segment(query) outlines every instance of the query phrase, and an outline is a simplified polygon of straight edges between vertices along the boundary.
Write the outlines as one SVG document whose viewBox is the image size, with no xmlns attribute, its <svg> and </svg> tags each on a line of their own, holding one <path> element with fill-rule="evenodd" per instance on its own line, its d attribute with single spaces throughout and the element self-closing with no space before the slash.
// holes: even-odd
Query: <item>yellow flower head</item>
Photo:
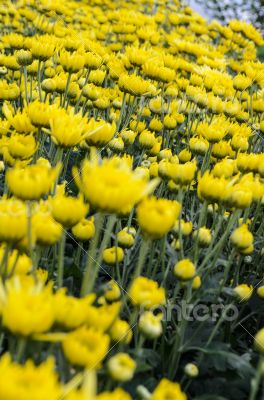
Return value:
<svg viewBox="0 0 264 400">
<path fill-rule="evenodd" d="M 65 356 L 71 364 L 78 366 L 83 367 L 94 369 L 99 368 L 107 353 L 109 348 L 110 340 L 109 336 L 98 331 L 93 328 L 82 327 L 68 334 L 63 341 L 62 345 Z"/>
<path fill-rule="evenodd" d="M 198 176 L 198 186 L 197 190 L 199 198 L 213 203 L 218 202 L 219 202 L 224 199 L 227 185 L 229 183 L 223 178 L 216 178 L 211 174 L 207 171 L 206 171 L 203 176 Z"/>
<path fill-rule="evenodd" d="M 24 168 L 25 169 L 16 167 L 8 170 L 6 175 L 7 183 L 10 191 L 17 197 L 24 200 L 35 200 L 39 199 L 50 192 L 54 185 L 58 175 L 61 167 L 59 163 L 55 168 L 52 168 L 48 165 L 38 162 L 36 164 L 30 165 Z"/>
<path fill-rule="evenodd" d="M 138 206 L 137 209 L 137 217 L 138 223 L 144 235 L 154 239 L 160 238 L 170 231 L 173 227 L 177 218 L 180 214 L 181 206 L 177 201 L 173 201 L 165 199 L 158 199 L 154 197 L 144 199 Z"/>
<path fill-rule="evenodd" d="M 129 296 L 131 301 L 134 306 L 142 306 L 147 309 L 151 309 L 152 307 L 156 307 L 160 305 L 165 303 L 165 290 L 158 287 L 158 283 L 145 277 L 140 276 L 133 281 L 130 288 L 129 292 Z"/>
<path fill-rule="evenodd" d="M 73 147 L 79 144 L 87 136 L 87 132 L 88 128 L 85 119 L 79 114 L 68 114 L 64 109 L 60 109 L 52 114 L 50 121 L 51 133 L 52 140 L 59 146 L 68 148 Z"/>
<path fill-rule="evenodd" d="M 106 212 L 121 214 L 128 214 L 134 206 L 156 186 L 157 182 L 153 181 L 148 184 L 142 174 L 133 171 L 128 162 L 121 158 L 116 157 L 111 159 L 104 159 L 101 164 L 95 161 L 85 161 L 82 166 L 81 176 L 75 168 L 73 174 L 80 189 L 93 208 Z"/>
<path fill-rule="evenodd" d="M 52 400 L 57 400 L 62 394 L 62 389 L 59 383 L 57 374 L 55 372 L 54 360 L 50 358 L 36 367 L 30 359 L 23 365 L 13 362 L 12 362 L 10 354 L 6 354 L 0 358 L 0 398 L 9 400 L 13 399 L 20 400 L 43 400 L 47 399 Z M 43 381 L 45 384 L 40 391 L 40 387 L 43 385 Z"/>
<path fill-rule="evenodd" d="M 101 147 L 107 144 L 114 136 L 116 130 L 116 126 L 114 122 L 112 124 L 108 123 L 101 119 L 97 120 L 93 118 L 91 118 L 88 122 L 86 128 L 87 136 L 86 141 L 89 145 L 94 146 Z"/>
<path fill-rule="evenodd" d="M 180 386 L 178 383 L 174 383 L 164 378 L 163 378 L 158 385 L 154 391 L 151 398 L 153 400 L 164 400 L 168 399 L 187 400 L 187 397 L 184 392 L 183 393 Z"/>
<path fill-rule="evenodd" d="M 52 326 L 55 320 L 54 307 L 54 303 L 51 285 L 43 286 L 43 283 L 39 280 L 36 284 L 31 276 L 26 282 L 16 275 L 10 280 L 6 282 L 6 288 L 2 286 L 1 291 L 3 292 L 4 302 L 2 309 L 2 317 L 3 325 L 15 334 L 19 334 L 24 336 L 28 336 L 37 333 L 47 332 Z"/>
<path fill-rule="evenodd" d="M 92 304 L 95 299 L 95 295 L 93 294 L 87 296 L 82 298 L 77 298 L 66 294 L 66 290 L 63 288 L 56 293 L 54 297 L 55 321 L 60 325 L 69 329 L 75 329 L 84 324 L 86 320 L 88 307 Z"/>
<path fill-rule="evenodd" d="M 2 198 L 0 201 L 0 241 L 9 242 L 16 242 L 23 238 L 27 231 L 27 212 L 26 205 L 22 202 L 16 199 L 12 198 L 8 199 Z"/>
<path fill-rule="evenodd" d="M 103 392 L 96 397 L 96 400 L 132 400 L 131 396 L 122 389 L 120 388 L 118 388 L 111 392 Z"/>
<path fill-rule="evenodd" d="M 133 96 L 140 96 L 149 93 L 153 90 L 152 87 L 151 83 L 149 81 L 145 80 L 139 76 L 134 74 L 133 75 L 123 74 L 122 74 L 119 79 L 118 84 L 121 91 L 131 94 Z"/>
<path fill-rule="evenodd" d="M 248 229 L 248 228 L 247 224 L 242 224 L 241 226 L 235 229 L 230 238 L 233 245 L 239 249 L 245 249 L 251 246 L 253 243 L 254 238 L 252 234 Z"/>
<path fill-rule="evenodd" d="M 15 116 L 10 119 L 10 123 L 11 125 L 18 133 L 29 134 L 33 132 L 35 132 L 35 128 L 32 124 L 27 112 L 24 110 L 23 112 L 19 112 L 15 114 Z"/>
<path fill-rule="evenodd" d="M 194 278 L 196 271 L 195 265 L 188 259 L 183 259 L 177 263 L 176 264 L 174 267 L 174 273 L 177 278 L 184 281 Z"/>
<path fill-rule="evenodd" d="M 55 196 L 50 198 L 51 212 L 54 219 L 61 224 L 66 227 L 72 227 L 81 221 L 87 214 L 89 210 L 89 206 L 84 203 L 82 195 L 78 196 L 79 197 L 68 196 L 63 193 L 59 192 Z"/>
<path fill-rule="evenodd" d="M 25 160 L 23 159 L 28 159 L 33 156 L 38 147 L 33 135 L 25 135 L 14 133 L 13 133 L 10 138 L 8 145 L 8 149 L 9 153 L 13 158 L 18 159 Z"/>
<path fill-rule="evenodd" d="M 51 213 L 49 201 L 45 202 L 43 201 L 38 204 L 33 210 L 32 223 L 32 230 L 37 244 L 39 244 L 42 246 L 49 246 L 53 245 L 59 241 L 62 235 L 63 230 L 62 225 L 55 221 Z"/>
</svg>

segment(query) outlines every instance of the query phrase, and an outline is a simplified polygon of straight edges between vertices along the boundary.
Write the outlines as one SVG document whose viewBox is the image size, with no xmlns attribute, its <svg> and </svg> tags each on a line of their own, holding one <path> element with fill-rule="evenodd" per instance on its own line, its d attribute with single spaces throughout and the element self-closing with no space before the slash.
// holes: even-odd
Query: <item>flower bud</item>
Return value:
<svg viewBox="0 0 264 400">
<path fill-rule="evenodd" d="M 200 230 L 195 231 L 193 235 L 194 238 L 197 238 L 199 246 L 204 247 L 208 247 L 210 244 L 212 240 L 211 230 L 205 227 L 202 227 L 198 229 Z"/>
<path fill-rule="evenodd" d="M 113 246 L 115 247 L 108 248 L 103 251 L 103 260 L 106 264 L 110 265 L 114 265 L 123 261 L 124 257 L 124 252 L 122 248 L 121 247 L 117 247 Z"/>
<path fill-rule="evenodd" d="M 181 280 L 186 281 L 191 279 L 195 276 L 196 270 L 195 265 L 188 259 L 183 259 L 176 264 L 174 268 L 174 273 L 177 278 Z"/>
<path fill-rule="evenodd" d="M 230 238 L 233 245 L 239 249 L 245 250 L 244 249 L 248 248 L 253 245 L 253 238 L 254 240 L 252 233 L 248 230 L 248 226 L 246 224 L 242 224 L 241 226 L 236 229 L 235 229 Z"/>
<path fill-rule="evenodd" d="M 118 232 L 117 236 L 117 240 L 119 245 L 120 246 L 124 248 L 131 248 L 133 245 L 135 240 L 132 234 L 128 233 L 123 230 L 119 232 Z"/>
<path fill-rule="evenodd" d="M 147 311 L 142 314 L 139 319 L 139 329 L 142 334 L 149 339 L 155 339 L 159 337 L 162 333 L 162 322 L 161 324 L 162 315 L 161 313 L 155 316 L 151 311 Z"/>
<path fill-rule="evenodd" d="M 93 237 L 95 233 L 95 228 L 94 221 L 93 219 L 87 220 L 89 219 L 82 219 L 77 225 L 73 226 L 72 231 L 73 234 L 76 239 L 80 241 L 85 241 L 89 240 Z"/>
<path fill-rule="evenodd" d="M 192 282 L 192 289 L 195 290 L 199 289 L 201 285 L 201 280 L 200 276 L 195 276 Z"/>
<path fill-rule="evenodd" d="M 16 59 L 19 65 L 24 66 L 26 66 L 32 64 L 33 60 L 31 52 L 27 50 L 22 50 L 24 49 L 20 50 L 16 53 Z"/>
<path fill-rule="evenodd" d="M 184 372 L 189 378 L 193 378 L 197 377 L 199 373 L 199 369 L 198 368 L 195 364 L 191 363 L 187 363 L 189 364 L 186 364 L 184 368 Z"/>
<path fill-rule="evenodd" d="M 261 286 L 257 288 L 257 293 L 260 298 L 264 298 L 264 285 Z"/>
<path fill-rule="evenodd" d="M 249 300 L 253 293 L 253 287 L 246 284 L 241 284 L 237 286 L 233 289 L 235 295 L 240 301 L 241 302 Z"/>
<path fill-rule="evenodd" d="M 110 358 L 107 364 L 107 368 L 109 374 L 113 380 L 121 382 L 125 382 L 131 380 L 133 377 L 136 366 L 135 362 L 128 354 L 124 353 L 119 353 L 114 356 Z"/>
</svg>

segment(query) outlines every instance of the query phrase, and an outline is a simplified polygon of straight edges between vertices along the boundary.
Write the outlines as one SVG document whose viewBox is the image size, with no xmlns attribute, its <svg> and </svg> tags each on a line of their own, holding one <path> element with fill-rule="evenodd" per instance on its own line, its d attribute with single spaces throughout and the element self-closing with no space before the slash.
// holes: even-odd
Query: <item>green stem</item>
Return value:
<svg viewBox="0 0 264 400">
<path fill-rule="evenodd" d="M 17 362 L 20 362 L 22 359 L 24 355 L 25 350 L 27 342 L 26 338 L 22 337 L 21 336 L 18 340 L 16 352 L 16 354 L 15 358 Z"/>
<path fill-rule="evenodd" d="M 99 240 L 102 227 L 104 218 L 103 214 L 100 213 L 96 216 L 95 221 L 95 236 L 90 242 L 89 248 L 87 256 L 87 260 L 83 278 L 81 289 L 81 296 L 84 296 L 89 293 L 90 289 L 90 284 L 92 277 L 93 269 L 93 265 L 95 261 L 95 259 L 97 247 Z"/>
<path fill-rule="evenodd" d="M 202 226 L 203 225 L 206 218 L 207 213 L 208 205 L 207 201 L 204 201 L 200 214 L 198 222 L 197 231 L 197 235 L 195 239 L 194 250 L 194 262 L 195 264 L 198 260 L 198 252 L 199 248 L 198 243 L 198 234 L 199 230 Z"/>
<path fill-rule="evenodd" d="M 41 60 L 39 60 L 38 65 L 37 78 L 38 76 L 38 85 L 39 97 L 41 103 L 42 101 L 42 97 L 41 82 Z"/>
<path fill-rule="evenodd" d="M 68 76 L 65 90 L 64 97 L 62 105 L 62 107 L 65 107 L 67 98 L 68 96 L 69 89 L 71 78 L 71 73 L 69 73 Z"/>
<path fill-rule="evenodd" d="M 66 239 L 66 233 L 64 229 L 62 235 L 59 245 L 58 262 L 57 280 L 57 284 L 58 288 L 61 288 L 63 283 L 64 267 L 64 258 Z"/>
<path fill-rule="evenodd" d="M 264 361 L 262 356 L 261 356 L 256 370 L 255 377 L 252 379 L 251 384 L 251 390 L 249 400 L 255 400 L 257 397 L 257 395 L 261 380 L 263 373 L 263 363 Z"/>
<path fill-rule="evenodd" d="M 28 97 L 27 82 L 27 67 L 25 66 L 23 67 L 24 77 L 25 93 L 26 102 L 28 105 L 29 100 Z"/>
<path fill-rule="evenodd" d="M 148 239 L 143 239 L 141 243 L 140 251 L 137 265 L 135 271 L 134 270 L 133 280 L 139 276 L 141 274 L 144 264 L 148 251 L 150 243 L 150 240 Z"/>
<path fill-rule="evenodd" d="M 35 274 L 35 272 L 37 267 L 38 266 L 34 265 L 34 247 L 33 243 L 32 226 L 32 205 L 31 201 L 27 201 L 27 231 L 28 243 L 29 255 L 32 261 L 33 265 L 33 274 Z"/>
</svg>

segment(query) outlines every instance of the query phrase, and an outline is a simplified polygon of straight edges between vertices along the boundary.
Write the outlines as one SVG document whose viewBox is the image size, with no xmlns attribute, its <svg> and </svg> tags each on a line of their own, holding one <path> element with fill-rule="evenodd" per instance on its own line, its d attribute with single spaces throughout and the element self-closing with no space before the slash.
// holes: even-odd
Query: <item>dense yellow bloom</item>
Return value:
<svg viewBox="0 0 264 400">
<path fill-rule="evenodd" d="M 224 200 L 226 204 L 230 207 L 234 207 L 238 209 L 245 209 L 251 205 L 253 199 L 252 195 L 252 191 L 249 186 L 241 181 L 238 183 L 233 185 L 229 185 L 226 187 L 226 191 L 224 196 Z"/>
<path fill-rule="evenodd" d="M 44 202 L 39 204 L 39 206 L 34 209 L 32 220 L 32 228 L 35 239 L 37 244 L 44 246 L 48 246 L 53 245 L 59 241 L 62 235 L 63 231 L 62 225 L 55 221 L 55 220 L 52 216 L 50 208 L 50 204 L 48 202 Z"/>
<path fill-rule="evenodd" d="M 0 241 L 9 242 L 16 242 L 23 238 L 27 231 L 27 212 L 26 205 L 20 201 L 16 199 L 12 198 L 8 199 L 2 198 L 0 201 Z"/>
<path fill-rule="evenodd" d="M 47 400 L 45 399 L 54 400 L 58 400 L 62 393 L 62 389 L 58 381 L 58 377 L 55 370 L 54 360 L 50 358 L 46 361 L 37 366 L 36 367 L 30 359 L 23 365 L 13 362 L 12 362 L 10 354 L 6 354 L 0 358 L 0 398 L 7 400 Z M 42 385 L 44 381 L 46 385 Z"/>
<path fill-rule="evenodd" d="M 8 170 L 6 175 L 7 183 L 10 191 L 17 197 L 24 200 L 35 200 L 39 199 L 50 192 L 54 185 L 60 170 L 60 163 L 55 168 L 51 168 L 49 165 L 39 162 L 36 164 L 27 166 L 24 169 L 16 167 Z"/>
<path fill-rule="evenodd" d="M 165 290 L 158 287 L 158 283 L 145 277 L 138 277 L 133 281 L 129 291 L 129 296 L 131 301 L 134 306 L 142 306 L 147 309 L 151 309 L 153 307 L 157 307 L 165 302 Z"/>
<path fill-rule="evenodd" d="M 8 84 L 6 81 L 2 80 L 0 82 L 0 99 L 3 100 L 14 100 L 19 97 L 20 93 L 20 90 L 16 83 L 12 83 Z"/>
<path fill-rule="evenodd" d="M 86 142 L 90 145 L 92 145 L 100 147 L 106 145 L 114 136 L 116 130 L 116 126 L 114 122 L 112 124 L 108 123 L 103 120 L 96 120 L 93 118 L 91 118 L 86 126 L 86 130 L 87 134 Z"/>
<path fill-rule="evenodd" d="M 40 37 L 34 37 L 31 44 L 31 50 L 33 57 L 39 60 L 43 61 L 48 59 L 54 54 L 55 48 L 55 44 L 51 36 L 46 36 L 44 35 Z"/>
<path fill-rule="evenodd" d="M 210 202 L 218 202 L 222 200 L 224 198 L 227 185 L 227 181 L 223 178 L 216 178 L 208 172 L 207 170 L 203 176 L 198 176 L 198 190 L 197 188 L 199 198 L 206 200 Z"/>
<path fill-rule="evenodd" d="M 184 164 L 178 164 L 174 163 L 169 166 L 169 175 L 173 180 L 176 183 L 182 186 L 182 185 L 186 185 L 190 184 L 193 180 L 195 175 L 196 169 L 196 163 L 194 162 L 187 162 Z"/>
<path fill-rule="evenodd" d="M 72 364 L 77 366 L 95 369 L 99 368 L 106 355 L 108 351 L 110 341 L 109 336 L 98 331 L 93 328 L 88 328 L 82 327 L 68 334 L 63 341 L 62 345 L 65 356 Z"/>
<path fill-rule="evenodd" d="M 82 196 L 77 197 L 69 196 L 59 192 L 55 196 L 50 198 L 51 212 L 54 219 L 61 224 L 66 227 L 72 227 L 81 221 L 87 214 L 89 210 L 89 206 L 84 203 Z"/>
<path fill-rule="evenodd" d="M 2 317 L 3 325 L 15 334 L 19 334 L 24 336 L 28 336 L 37 333 L 41 333 L 49 330 L 53 325 L 55 318 L 53 302 L 52 287 L 51 285 L 45 286 L 40 281 L 35 283 L 33 278 L 25 282 L 17 276 L 14 276 L 11 280 L 6 283 L 6 287 L 1 286 L 1 298 L 3 298 L 2 313 Z"/>
<path fill-rule="evenodd" d="M 84 324 L 87 318 L 87 314 L 88 306 L 92 304 L 95 298 L 94 294 L 81 298 L 77 298 L 70 296 L 66 294 L 66 290 L 63 288 L 56 293 L 54 297 L 54 305 L 55 319 L 56 323 L 69 329 L 75 329 Z"/>
<path fill-rule="evenodd" d="M 111 392 L 104 392 L 98 395 L 96 399 L 97 400 L 132 400 L 131 396 L 122 389 L 120 388 L 118 388 Z"/>
<path fill-rule="evenodd" d="M 19 253 L 17 250 L 13 250 L 8 256 L 7 265 L 7 273 L 11 275 L 14 274 L 26 274 L 31 270 L 32 266 L 32 260 L 24 253 Z M 0 250 L 0 259 L 3 260 L 4 254 L 6 247 L 1 245 Z"/>
<path fill-rule="evenodd" d="M 27 110 L 28 115 L 33 125 L 38 127 L 40 126 L 45 127 L 49 127 L 50 121 L 55 111 L 56 114 L 57 110 L 56 105 L 50 105 L 46 103 L 42 103 L 37 100 L 35 100 L 35 101 L 29 104 Z"/>
<path fill-rule="evenodd" d="M 76 52 L 71 53 L 66 51 L 61 51 L 59 58 L 59 63 L 63 66 L 64 70 L 69 72 L 71 73 L 76 72 L 80 70 L 84 67 L 85 59 L 83 55 Z"/>
<path fill-rule="evenodd" d="M 18 133 L 29 134 L 35 131 L 35 127 L 31 124 L 31 121 L 26 111 L 22 111 L 24 112 L 18 112 L 10 121 L 11 125 Z"/>
<path fill-rule="evenodd" d="M 169 398 L 172 399 L 183 400 L 187 400 L 187 397 L 184 392 L 182 392 L 180 385 L 177 383 L 170 382 L 170 381 L 164 378 L 164 380 L 163 378 L 155 389 L 152 395 L 151 400 L 165 400 Z"/>
<path fill-rule="evenodd" d="M 113 303 L 109 304 L 104 304 L 98 307 L 96 307 L 91 305 L 87 308 L 86 317 L 86 325 L 97 330 L 104 332 L 108 330 L 116 319 L 117 319 L 120 309 L 121 303 L 118 301 L 114 301 Z"/>
<path fill-rule="evenodd" d="M 118 83 L 120 90 L 126 93 L 128 93 L 134 96 L 139 96 L 150 93 L 154 90 L 150 82 L 141 78 L 141 77 L 137 75 L 133 75 L 123 74 L 119 77 Z"/>
<path fill-rule="evenodd" d="M 248 229 L 248 228 L 247 224 L 242 224 L 241 226 L 235 229 L 230 238 L 233 245 L 237 247 L 239 249 L 245 249 L 251 246 L 253 243 L 254 238 L 252 234 Z"/>
<path fill-rule="evenodd" d="M 180 213 L 181 209 L 181 205 L 176 201 L 172 201 L 165 199 L 158 199 L 154 197 L 149 197 L 151 198 L 147 198 L 140 203 L 137 208 L 137 219 L 140 227 L 144 235 L 153 239 L 160 238 L 172 229 Z"/>
<path fill-rule="evenodd" d="M 174 267 L 174 273 L 177 278 L 184 281 L 192 279 L 195 275 L 196 271 L 195 265 L 188 259 L 183 259 L 177 263 Z"/>
<path fill-rule="evenodd" d="M 16 158 L 21 159 L 27 159 L 33 156 L 33 155 L 37 149 L 37 144 L 33 136 L 34 135 L 24 135 L 13 133 L 10 138 L 8 145 L 8 150 L 11 156 L 16 159 Z"/>
<path fill-rule="evenodd" d="M 73 172 L 76 181 L 80 189 L 84 194 L 86 198 L 94 208 L 107 212 L 121 214 L 128 214 L 134 206 L 138 202 L 151 191 L 155 188 L 156 182 L 147 183 L 142 175 L 133 171 L 129 164 L 124 159 L 118 158 L 108 159 L 104 159 L 101 165 L 94 161 L 85 161 L 82 166 L 81 175 L 75 170 Z"/>
<path fill-rule="evenodd" d="M 85 119 L 81 115 L 77 114 L 73 115 L 66 112 L 62 109 L 61 109 L 53 114 L 50 120 L 51 134 L 52 140 L 58 145 L 62 147 L 73 147 L 77 145 L 86 138 L 87 134 L 87 125 Z"/>
</svg>

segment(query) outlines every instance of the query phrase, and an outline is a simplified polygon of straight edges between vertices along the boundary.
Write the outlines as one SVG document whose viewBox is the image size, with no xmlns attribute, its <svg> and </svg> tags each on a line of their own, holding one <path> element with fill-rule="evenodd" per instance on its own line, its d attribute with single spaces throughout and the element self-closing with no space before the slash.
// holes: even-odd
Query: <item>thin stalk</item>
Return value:
<svg viewBox="0 0 264 400">
<path fill-rule="evenodd" d="M 29 100 L 28 97 L 27 82 L 27 68 L 25 65 L 23 68 L 24 77 L 25 93 L 26 102 L 28 105 Z"/>
<path fill-rule="evenodd" d="M 64 258 L 66 239 L 66 233 L 64 229 L 62 235 L 59 245 L 58 261 L 57 280 L 57 284 L 58 288 L 61 288 L 63 283 L 64 267 Z"/>
<path fill-rule="evenodd" d="M 89 248 L 87 256 L 87 260 L 83 278 L 81 289 L 81 295 L 82 297 L 89 293 L 90 289 L 90 283 L 92 278 L 93 270 L 93 265 L 95 261 L 96 253 L 97 248 L 103 223 L 104 218 L 103 214 L 99 213 L 95 219 L 95 236 L 90 242 Z"/>
<path fill-rule="evenodd" d="M 37 77 L 38 81 L 38 85 L 39 97 L 41 103 L 42 101 L 42 97 L 41 82 L 41 60 L 39 60 L 38 65 Z"/>
<path fill-rule="evenodd" d="M 140 251 L 136 268 L 134 272 L 133 279 L 133 280 L 139 276 L 141 274 L 144 264 L 148 251 L 150 243 L 150 240 L 148 239 L 143 239 L 141 243 Z"/>
<path fill-rule="evenodd" d="M 264 361 L 262 355 L 259 360 L 255 375 L 251 382 L 251 390 L 249 400 L 255 400 L 257 397 L 258 390 L 261 382 L 261 379 L 263 375 L 263 363 Z"/>
</svg>

